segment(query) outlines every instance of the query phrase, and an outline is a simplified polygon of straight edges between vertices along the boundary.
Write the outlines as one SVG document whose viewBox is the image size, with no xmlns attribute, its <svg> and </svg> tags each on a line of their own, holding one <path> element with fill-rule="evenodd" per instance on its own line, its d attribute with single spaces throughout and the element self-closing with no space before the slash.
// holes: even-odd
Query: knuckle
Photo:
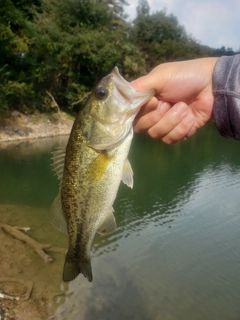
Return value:
<svg viewBox="0 0 240 320">
<path fill-rule="evenodd" d="M 154 125 L 159 120 L 156 115 L 156 112 L 149 112 L 148 115 L 148 121 L 150 125 Z"/>
<path fill-rule="evenodd" d="M 161 138 L 161 134 L 158 132 L 154 130 L 150 129 L 148 131 L 148 135 L 152 138 L 154 139 L 159 138 Z"/>
<path fill-rule="evenodd" d="M 189 126 L 182 122 L 177 126 L 176 125 L 174 132 L 175 130 L 175 135 L 181 137 L 181 138 L 185 136 L 186 136 L 189 131 Z"/>
<path fill-rule="evenodd" d="M 167 136 L 165 138 L 164 136 L 161 140 L 166 144 L 170 144 L 168 145 L 173 144 L 174 144 L 178 141 L 172 139 L 171 137 Z"/>
</svg>

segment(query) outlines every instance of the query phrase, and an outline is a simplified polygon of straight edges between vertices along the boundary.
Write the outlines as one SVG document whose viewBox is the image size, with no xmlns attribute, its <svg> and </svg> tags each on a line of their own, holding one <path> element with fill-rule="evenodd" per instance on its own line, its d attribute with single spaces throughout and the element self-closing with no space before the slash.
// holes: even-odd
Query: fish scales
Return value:
<svg viewBox="0 0 240 320">
<path fill-rule="evenodd" d="M 133 135 L 132 123 L 141 106 L 154 95 L 154 91 L 137 92 L 119 73 L 115 66 L 111 74 L 102 79 L 93 91 L 85 107 L 80 111 L 75 120 L 66 149 L 64 157 L 58 149 L 53 157 L 56 163 L 55 170 L 61 181 L 59 194 L 53 203 L 51 210 L 51 223 L 60 230 L 68 234 L 68 248 L 63 273 L 63 281 L 70 281 L 74 279 L 81 273 L 91 282 L 93 278 L 92 273 L 90 251 L 93 239 L 96 233 L 107 234 L 115 231 L 116 223 L 112 208 L 121 180 L 129 186 L 133 187 L 133 174 L 130 163 L 127 159 Z M 62 159 L 62 166 L 58 164 Z"/>
</svg>

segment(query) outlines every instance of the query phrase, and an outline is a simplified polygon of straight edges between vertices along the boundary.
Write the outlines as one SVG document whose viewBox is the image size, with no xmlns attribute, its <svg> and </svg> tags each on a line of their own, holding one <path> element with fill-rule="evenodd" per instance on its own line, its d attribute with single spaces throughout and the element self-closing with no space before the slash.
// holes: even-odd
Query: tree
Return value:
<svg viewBox="0 0 240 320">
<path fill-rule="evenodd" d="M 25 54 L 28 50 L 28 46 L 25 40 L 26 36 L 26 28 L 27 10 L 24 1 L 14 2 L 10 0 L 0 0 L 0 13 L 1 17 L 0 26 L 0 53 L 1 51 L 0 60 L 0 106 L 1 104 L 0 112 L 7 111 L 12 106 L 21 110 L 24 110 L 29 98 L 33 95 L 31 83 L 29 86 L 25 83 L 25 78 L 23 70 L 25 62 L 23 58 Z"/>
<path fill-rule="evenodd" d="M 29 46 L 30 48 L 27 59 L 30 64 L 31 62 L 32 81 L 42 97 L 40 97 L 43 109 L 47 106 L 49 98 L 45 93 L 46 89 L 53 95 L 60 106 L 64 108 L 68 108 L 74 103 L 89 92 L 99 79 L 111 71 L 116 64 L 120 69 L 124 75 L 129 77 L 137 72 L 141 72 L 144 66 L 144 62 L 137 47 L 131 43 L 128 33 L 130 25 L 126 23 L 122 17 L 122 6 L 126 4 L 125 0 L 120 1 L 74 0 L 63 1 L 55 0 L 50 1 L 46 0 L 42 0 L 41 7 L 37 7 L 34 12 L 33 21 L 28 23 L 31 36 L 29 40 Z"/>
<path fill-rule="evenodd" d="M 148 16 L 150 12 L 150 8 L 148 2 L 145 0 L 138 0 L 137 13 L 137 15 L 138 17 L 143 16 Z"/>
<path fill-rule="evenodd" d="M 146 0 L 140 0 L 137 9 L 137 16 L 133 23 L 132 34 L 132 38 L 138 48 L 140 48 L 146 58 L 146 68 L 149 70 L 158 64 L 167 61 L 195 58 L 206 55 L 210 52 L 214 51 L 204 49 L 204 47 L 199 44 L 190 36 L 186 32 L 184 27 L 180 25 L 176 17 L 171 14 L 167 16 L 166 9 L 156 12 L 150 15 L 149 12 L 149 7 Z"/>
<path fill-rule="evenodd" d="M 180 25 L 176 17 L 172 15 L 167 15 L 166 9 L 150 15 L 150 9 L 147 0 L 139 0 L 137 10 L 137 17 L 132 24 L 127 23 L 124 8 L 127 4 L 126 0 L 0 0 L 0 98 L 0 112 L 15 109 L 24 112 L 33 112 L 37 110 L 45 112 L 50 110 L 51 103 L 54 98 L 61 109 L 74 111 L 84 102 L 76 103 L 84 98 L 98 81 L 102 77 L 109 73 L 115 65 L 119 67 L 121 72 L 126 79 L 131 79 L 145 73 L 160 62 L 198 57 L 206 55 L 233 54 L 231 48 L 212 49 L 201 45 L 185 32 L 184 27 Z"/>
</svg>

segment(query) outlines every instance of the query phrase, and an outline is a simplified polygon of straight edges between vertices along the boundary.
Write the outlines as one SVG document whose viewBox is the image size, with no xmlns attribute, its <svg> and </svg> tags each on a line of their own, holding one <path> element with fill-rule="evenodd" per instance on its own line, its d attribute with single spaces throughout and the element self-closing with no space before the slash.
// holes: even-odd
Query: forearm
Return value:
<svg viewBox="0 0 240 320">
<path fill-rule="evenodd" d="M 215 97 L 213 110 L 214 120 L 216 124 L 218 130 L 222 136 L 227 137 L 231 137 L 240 140 L 240 54 L 233 56 L 229 57 L 225 56 L 219 58 L 215 66 L 213 76 L 213 92 Z"/>
</svg>

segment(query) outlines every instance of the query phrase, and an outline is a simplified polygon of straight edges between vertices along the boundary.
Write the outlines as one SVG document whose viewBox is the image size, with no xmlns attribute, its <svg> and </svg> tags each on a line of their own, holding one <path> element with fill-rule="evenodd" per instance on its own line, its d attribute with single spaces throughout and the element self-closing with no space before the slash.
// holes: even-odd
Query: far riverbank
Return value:
<svg viewBox="0 0 240 320">
<path fill-rule="evenodd" d="M 0 122 L 0 148 L 4 148 L 4 146 L 10 142 L 18 142 L 25 140 L 29 140 L 42 138 L 53 137 L 64 135 L 69 135 L 73 124 L 74 118 L 63 112 L 54 113 L 50 114 L 43 114 L 25 115 L 21 113 L 14 111 L 11 117 L 4 119 Z"/>
</svg>

